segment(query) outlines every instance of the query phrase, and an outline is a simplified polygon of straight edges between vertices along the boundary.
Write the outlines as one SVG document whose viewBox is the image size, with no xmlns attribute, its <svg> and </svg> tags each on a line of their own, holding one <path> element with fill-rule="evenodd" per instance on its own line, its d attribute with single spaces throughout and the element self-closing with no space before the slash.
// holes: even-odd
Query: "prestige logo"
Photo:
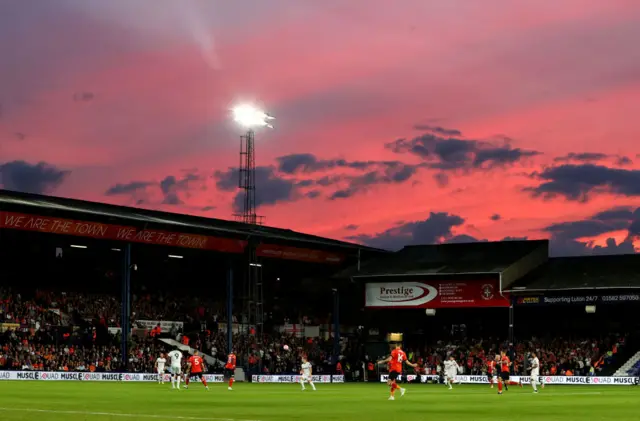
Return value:
<svg viewBox="0 0 640 421">
<path fill-rule="evenodd" d="M 380 284 L 376 285 L 377 289 L 377 293 L 373 300 L 372 306 L 376 302 L 392 303 L 400 305 L 410 305 L 412 306 L 425 304 L 437 297 L 438 293 L 437 289 L 427 284 L 423 283 L 414 282 L 412 283 L 386 284 Z"/>
</svg>

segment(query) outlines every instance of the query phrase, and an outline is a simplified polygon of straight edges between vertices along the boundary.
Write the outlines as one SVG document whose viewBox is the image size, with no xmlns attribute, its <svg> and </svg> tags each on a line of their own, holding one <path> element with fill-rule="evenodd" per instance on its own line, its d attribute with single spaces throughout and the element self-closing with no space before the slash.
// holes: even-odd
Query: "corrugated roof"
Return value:
<svg viewBox="0 0 640 421">
<path fill-rule="evenodd" d="M 534 292 L 591 289 L 613 289 L 640 288 L 640 254 L 629 255 L 593 256 L 551 258 L 543 265 L 513 284 L 508 290 L 515 292 Z"/>
<path fill-rule="evenodd" d="M 170 230 L 193 230 L 201 232 L 205 231 L 210 235 L 218 235 L 238 237 L 255 237 L 292 242 L 304 243 L 310 246 L 321 246 L 325 247 L 382 252 L 380 250 L 356 244 L 297 232 L 292 230 L 256 225 L 250 225 L 239 222 L 142 209 L 57 197 L 29 194 L 5 190 L 0 190 L 0 206 L 5 209 L 10 208 L 19 209 L 25 212 L 37 214 L 41 212 L 66 214 L 79 219 L 84 215 L 93 218 L 116 220 L 137 224 L 146 223 L 165 226 Z"/>
<path fill-rule="evenodd" d="M 409 246 L 395 253 L 378 257 L 360 265 L 360 270 L 356 266 L 346 269 L 335 277 L 359 277 L 405 275 L 460 274 L 470 273 L 483 274 L 500 273 L 521 258 L 529 254 L 541 246 L 548 244 L 547 240 L 530 241 L 483 242 Z"/>
</svg>

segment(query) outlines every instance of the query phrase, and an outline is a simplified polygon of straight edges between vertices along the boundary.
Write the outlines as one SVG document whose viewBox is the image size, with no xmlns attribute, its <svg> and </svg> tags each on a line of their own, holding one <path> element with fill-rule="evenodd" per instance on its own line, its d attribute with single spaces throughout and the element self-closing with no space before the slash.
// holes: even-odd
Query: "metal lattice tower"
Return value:
<svg viewBox="0 0 640 421">
<path fill-rule="evenodd" d="M 256 337 L 261 339 L 263 336 L 264 312 L 263 297 L 263 289 L 262 266 L 258 261 L 256 254 L 256 246 L 250 245 L 247 250 L 249 262 L 245 278 L 245 293 L 244 312 L 247 316 L 249 325 L 254 326 L 256 331 Z"/>
<path fill-rule="evenodd" d="M 257 338 L 262 338 L 264 313 L 263 302 L 262 267 L 257 257 L 256 251 L 257 245 L 254 241 L 250 241 L 247 250 L 246 266 L 243 271 L 244 280 L 243 291 L 243 313 L 246 317 L 248 324 L 255 327 Z M 241 214 L 236 215 L 238 220 L 246 224 L 256 225 L 262 223 L 263 218 L 256 215 L 256 188 L 255 135 L 253 130 L 248 130 L 245 135 L 241 136 L 240 151 L 239 182 L 239 187 L 242 191 L 243 196 L 243 206 Z"/>
<path fill-rule="evenodd" d="M 243 192 L 243 206 L 241 214 L 236 215 L 240 222 L 255 225 L 258 221 L 256 213 L 256 199 L 255 156 L 255 135 L 253 130 L 248 130 L 245 135 L 240 137 L 240 154 L 239 177 L 239 187 Z"/>
</svg>

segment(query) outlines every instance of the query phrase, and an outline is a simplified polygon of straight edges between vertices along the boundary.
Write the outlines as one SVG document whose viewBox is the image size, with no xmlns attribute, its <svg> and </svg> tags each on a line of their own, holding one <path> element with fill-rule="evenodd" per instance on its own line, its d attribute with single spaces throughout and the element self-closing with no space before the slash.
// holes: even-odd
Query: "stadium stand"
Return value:
<svg viewBox="0 0 640 421">
<path fill-rule="evenodd" d="M 627 367 L 632 374 L 640 369 L 631 357 L 639 351 L 638 319 L 630 316 L 638 303 L 630 302 L 610 306 L 605 297 L 629 297 L 628 288 L 639 284 L 632 257 L 548 259 L 548 241 L 522 241 L 412 246 L 393 253 L 278 229 L 67 200 L 0 192 L 0 251 L 5 258 L 0 268 L 3 281 L 0 298 L 0 370 L 108 371 L 151 372 L 158 354 L 176 348 L 205 353 L 211 373 L 220 373 L 230 345 L 238 354 L 238 363 L 248 375 L 295 373 L 303 353 L 314 363 L 314 373 L 345 373 L 347 380 L 378 379 L 378 368 L 370 369 L 370 363 L 389 352 L 384 334 L 399 329 L 405 333 L 405 347 L 423 373 L 440 373 L 443 359 L 452 354 L 464 364 L 466 374 L 484 374 L 487 357 L 506 349 L 515 357 L 514 374 L 526 374 L 527 353 L 534 349 L 539 352 L 543 374 L 608 375 Z M 123 306 L 122 282 L 123 262 L 119 253 L 123 242 L 114 237 L 64 235 L 53 229 L 42 229 L 45 220 L 59 222 L 61 218 L 132 227 L 138 232 L 179 230 L 193 235 L 232 238 L 232 244 L 214 241 L 221 249 L 200 249 L 137 242 L 133 250 L 129 320 L 132 334 L 126 356 L 122 352 Z M 265 292 L 263 333 L 259 335 L 248 321 L 242 276 L 234 280 L 233 313 L 228 321 L 226 286 L 227 267 L 243 270 L 247 256 L 233 248 L 253 235 L 261 245 L 275 245 L 260 255 Z M 427 316 L 422 306 L 386 309 L 368 305 L 363 292 L 371 281 L 400 285 L 404 282 L 437 284 L 437 315 Z M 584 307 L 544 303 L 545 297 L 555 299 L 568 290 L 577 297 L 594 296 L 598 309 L 596 317 L 585 316 Z M 455 306 L 441 298 L 456 288 L 467 294 L 470 286 L 475 296 L 457 302 Z M 16 226 L 16 213 L 40 227 Z M 341 340 L 334 344 L 334 324 L 339 319 Z M 593 290 L 605 286 L 609 288 L 606 296 Z M 183 259 L 167 258 L 174 251 Z M 234 331 L 229 345 L 228 326 Z"/>
<path fill-rule="evenodd" d="M 548 252 L 548 240 L 532 241 L 487 242 L 431 245 L 408 246 L 395 253 L 376 257 L 364 262 L 358 266 L 353 266 L 336 274 L 335 278 L 355 278 L 379 276 L 441 275 L 462 274 L 474 273 L 479 274 L 502 273 L 520 264 L 524 264 L 528 267 L 536 267 L 547 260 Z"/>
<path fill-rule="evenodd" d="M 638 375 L 640 368 L 640 351 L 635 354 L 617 370 L 613 375 L 617 376 L 631 375 L 630 376 Z"/>
</svg>

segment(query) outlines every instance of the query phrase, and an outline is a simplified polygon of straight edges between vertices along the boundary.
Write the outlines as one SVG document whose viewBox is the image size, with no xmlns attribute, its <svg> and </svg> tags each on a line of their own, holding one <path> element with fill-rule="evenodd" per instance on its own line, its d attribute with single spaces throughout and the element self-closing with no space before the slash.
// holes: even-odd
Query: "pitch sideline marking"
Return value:
<svg viewBox="0 0 640 421">
<path fill-rule="evenodd" d="M 168 419 L 180 420 L 203 421 L 261 421 L 259 420 L 234 419 L 228 418 L 211 418 L 184 416 L 164 415 L 142 414 L 120 413 L 98 412 L 64 410 L 31 409 L 33 408 L 10 408 L 0 407 L 0 411 L 28 412 L 73 415 L 98 416 L 106 416 L 132 418 Z"/>
</svg>

